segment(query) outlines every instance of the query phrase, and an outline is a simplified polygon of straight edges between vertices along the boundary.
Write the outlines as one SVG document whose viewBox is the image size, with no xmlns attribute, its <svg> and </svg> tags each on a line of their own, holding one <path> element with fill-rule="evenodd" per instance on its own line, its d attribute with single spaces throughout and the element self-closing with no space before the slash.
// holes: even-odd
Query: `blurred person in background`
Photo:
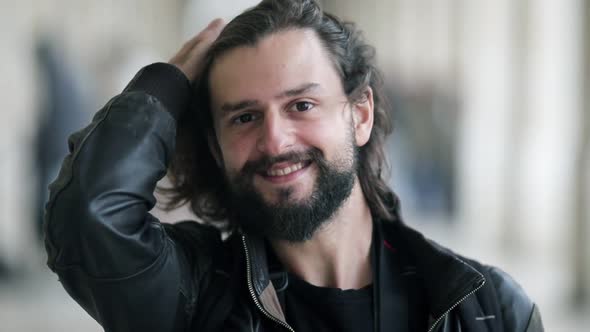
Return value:
<svg viewBox="0 0 590 332">
<path fill-rule="evenodd" d="M 518 284 L 503 271 L 456 254 L 436 244 L 401 222 L 399 201 L 381 177 L 385 165 L 384 140 L 391 130 L 390 114 L 380 92 L 381 80 L 374 62 L 374 51 L 354 26 L 322 11 L 315 1 L 265 0 L 225 25 L 218 19 L 182 47 L 169 63 L 156 63 L 143 68 L 124 90 L 95 115 L 91 125 L 69 137 L 70 154 L 64 162 L 58 179 L 51 185 L 45 223 L 49 264 L 71 296 L 108 331 L 275 331 L 543 331 L 539 311 Z M 154 206 L 156 182 L 169 172 L 172 186 L 166 190 L 171 196 L 170 209 L 186 201 L 203 223 L 188 221 L 165 226 L 148 212 Z M 229 235 L 222 241 L 222 231 Z"/>
<path fill-rule="evenodd" d="M 36 59 L 41 73 L 43 90 L 47 92 L 40 104 L 42 117 L 39 122 L 34 145 L 35 159 L 34 165 L 37 177 L 36 192 L 38 194 L 36 206 L 38 212 L 35 216 L 35 230 L 41 235 L 44 203 L 48 200 L 47 186 L 56 178 L 64 157 L 68 154 L 67 147 L 64 143 L 70 133 L 86 123 L 92 114 L 87 113 L 88 98 L 82 90 L 82 86 L 89 85 L 88 78 L 82 80 L 79 70 L 65 60 L 64 56 L 58 52 L 59 48 L 53 38 L 43 37 L 36 42 Z"/>
</svg>

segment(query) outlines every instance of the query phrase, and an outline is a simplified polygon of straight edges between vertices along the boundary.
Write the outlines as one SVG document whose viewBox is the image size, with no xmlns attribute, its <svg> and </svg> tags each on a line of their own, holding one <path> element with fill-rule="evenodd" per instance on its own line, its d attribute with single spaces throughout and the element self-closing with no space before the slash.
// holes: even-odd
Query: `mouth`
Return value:
<svg viewBox="0 0 590 332">
<path fill-rule="evenodd" d="M 274 165 L 268 169 L 260 173 L 264 178 L 272 182 L 279 183 L 290 181 L 294 179 L 304 171 L 311 165 L 312 161 L 311 160 L 307 160 L 291 164 L 281 163 Z"/>
</svg>

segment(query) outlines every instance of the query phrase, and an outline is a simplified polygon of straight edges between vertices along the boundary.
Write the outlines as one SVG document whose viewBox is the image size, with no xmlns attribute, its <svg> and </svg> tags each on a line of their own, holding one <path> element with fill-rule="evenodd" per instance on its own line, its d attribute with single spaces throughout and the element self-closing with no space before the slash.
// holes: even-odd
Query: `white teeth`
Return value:
<svg viewBox="0 0 590 332">
<path fill-rule="evenodd" d="M 280 169 L 269 170 L 267 171 L 267 175 L 272 176 L 284 176 L 299 170 L 303 168 L 303 164 L 304 163 L 300 162 L 299 163 Z"/>
</svg>

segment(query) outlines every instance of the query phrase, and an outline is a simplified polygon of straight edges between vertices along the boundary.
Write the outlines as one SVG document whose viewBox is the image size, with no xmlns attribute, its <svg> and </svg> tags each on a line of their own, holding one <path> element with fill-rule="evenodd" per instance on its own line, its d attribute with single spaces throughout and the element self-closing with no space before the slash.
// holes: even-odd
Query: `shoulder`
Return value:
<svg viewBox="0 0 590 332">
<path fill-rule="evenodd" d="M 403 241 L 413 254 L 413 259 L 422 263 L 426 275 L 437 275 L 443 271 L 448 275 L 450 262 L 461 262 L 454 268 L 461 271 L 479 272 L 486 279 L 483 286 L 459 305 L 459 310 L 467 317 L 479 317 L 484 321 L 489 317 L 494 319 L 485 323 L 502 325 L 505 331 L 534 332 L 543 331 L 540 316 L 536 307 L 524 290 L 509 274 L 496 267 L 484 264 L 456 253 L 452 250 L 424 237 L 421 233 L 400 222 L 386 223 L 382 223 L 386 239 Z M 427 281 L 434 284 L 441 283 L 434 278 Z"/>
<path fill-rule="evenodd" d="M 483 267 L 487 270 L 488 280 L 497 292 L 500 302 L 508 306 L 527 309 L 527 313 L 531 311 L 533 304 L 520 284 L 518 284 L 514 278 L 504 271 L 497 267 L 487 265 Z"/>
<path fill-rule="evenodd" d="M 539 331 L 543 331 L 540 315 L 538 309 L 535 304 L 529 297 L 521 285 L 510 275 L 498 267 L 482 264 L 472 259 L 462 258 L 470 265 L 484 275 L 486 282 L 481 292 L 476 293 L 478 301 L 483 305 L 490 307 L 501 314 L 504 329 L 511 331 L 535 332 Z"/>
</svg>

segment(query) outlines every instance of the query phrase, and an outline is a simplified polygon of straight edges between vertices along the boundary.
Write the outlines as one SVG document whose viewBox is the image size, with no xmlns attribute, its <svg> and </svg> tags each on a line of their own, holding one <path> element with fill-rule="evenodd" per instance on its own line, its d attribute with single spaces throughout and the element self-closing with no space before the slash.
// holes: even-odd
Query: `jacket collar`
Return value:
<svg viewBox="0 0 590 332">
<path fill-rule="evenodd" d="M 400 219 L 392 221 L 377 222 L 375 228 L 373 249 L 375 253 L 375 261 L 379 263 L 374 265 L 375 278 L 374 282 L 380 294 L 390 294 L 394 292 L 393 285 L 388 281 L 393 280 L 393 274 L 398 267 L 394 266 L 396 248 L 401 248 L 409 254 L 409 261 L 400 268 L 415 272 L 423 283 L 429 311 L 431 317 L 436 320 L 452 309 L 466 297 L 481 287 L 485 281 L 483 275 L 449 250 L 427 239 L 420 233 L 402 223 Z M 387 322 L 383 319 L 391 309 L 391 305 L 388 301 L 388 297 L 376 295 L 376 306 L 379 310 L 381 317 L 381 331 L 389 331 L 386 327 Z"/>
<path fill-rule="evenodd" d="M 385 319 L 390 312 L 391 298 L 381 294 L 391 294 L 393 287 L 391 283 L 395 270 L 392 243 L 406 250 L 411 254 L 411 260 L 415 265 L 415 271 L 423 280 L 431 317 L 436 320 L 452 309 L 466 297 L 481 287 L 485 282 L 483 275 L 451 251 L 426 238 L 420 233 L 404 224 L 401 217 L 399 201 L 393 194 L 392 209 L 395 219 L 388 221 L 374 220 L 372 254 L 373 262 L 374 290 L 376 320 L 380 326 L 376 326 L 377 331 L 386 331 L 390 330 Z M 251 266 L 250 275 L 254 292 L 264 309 L 271 313 L 278 319 L 285 322 L 284 314 L 278 304 L 277 291 L 281 292 L 288 287 L 288 276 L 272 252 L 267 252 L 267 247 L 263 238 L 250 235 L 243 235 L 243 241 L 247 257 Z"/>
</svg>

